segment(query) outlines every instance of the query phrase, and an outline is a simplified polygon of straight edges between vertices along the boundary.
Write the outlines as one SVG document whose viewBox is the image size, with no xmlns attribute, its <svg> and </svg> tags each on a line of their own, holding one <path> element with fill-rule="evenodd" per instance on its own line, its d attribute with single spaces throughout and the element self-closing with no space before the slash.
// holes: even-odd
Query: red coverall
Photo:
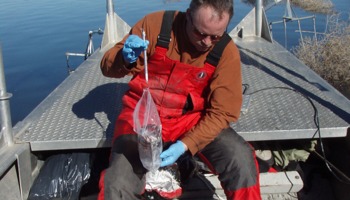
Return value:
<svg viewBox="0 0 350 200">
<path fill-rule="evenodd" d="M 215 70 L 215 62 L 206 62 L 202 68 L 194 67 L 176 60 L 171 59 L 166 56 L 167 48 L 163 45 L 157 45 L 155 52 L 149 59 L 148 64 L 149 81 L 148 85 L 158 110 L 162 124 L 162 134 L 164 142 L 174 142 L 193 127 L 201 118 L 205 109 L 205 98 L 207 94 L 210 81 Z M 132 114 L 136 105 L 142 94 L 142 90 L 146 87 L 144 70 L 135 76 L 129 83 L 130 89 L 123 97 L 123 109 L 117 120 L 114 135 L 114 141 L 111 153 L 111 162 L 109 168 L 101 174 L 99 199 L 138 199 L 143 192 L 145 184 L 144 175 L 146 171 L 141 164 L 137 150 L 137 137 L 132 127 L 133 123 Z M 228 199 L 261 199 L 260 194 L 259 182 L 258 178 L 259 174 L 254 152 L 250 145 L 231 128 L 223 129 L 215 140 L 209 144 L 197 154 L 209 167 L 213 172 L 219 175 L 219 179 Z M 217 45 L 221 48 L 225 48 L 226 43 L 220 41 Z M 167 19 L 163 19 L 163 23 L 171 24 Z M 226 40 L 232 40 L 229 36 L 225 35 Z"/>
</svg>

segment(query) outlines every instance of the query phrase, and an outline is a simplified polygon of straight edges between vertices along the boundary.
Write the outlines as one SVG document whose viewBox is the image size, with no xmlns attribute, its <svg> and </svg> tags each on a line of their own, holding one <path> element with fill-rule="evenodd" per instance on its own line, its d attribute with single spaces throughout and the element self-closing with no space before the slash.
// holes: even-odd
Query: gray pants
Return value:
<svg viewBox="0 0 350 200">
<path fill-rule="evenodd" d="M 253 189 L 258 197 L 260 194 L 258 180 L 258 172 L 254 156 L 254 151 L 248 143 L 232 129 L 229 128 L 222 131 L 217 138 L 198 153 L 199 157 L 217 174 L 223 188 L 228 198 L 233 199 L 236 192 L 247 193 L 246 189 L 249 188 L 250 193 Z M 144 174 L 148 171 L 143 167 L 139 158 L 137 142 L 137 135 L 132 134 L 124 135 L 117 138 L 114 143 L 111 152 L 110 166 L 106 170 L 100 181 L 100 189 L 99 199 L 104 199 L 112 200 L 123 199 L 127 200 L 136 199 L 141 199 L 141 195 L 144 191 L 145 185 L 145 181 Z"/>
</svg>

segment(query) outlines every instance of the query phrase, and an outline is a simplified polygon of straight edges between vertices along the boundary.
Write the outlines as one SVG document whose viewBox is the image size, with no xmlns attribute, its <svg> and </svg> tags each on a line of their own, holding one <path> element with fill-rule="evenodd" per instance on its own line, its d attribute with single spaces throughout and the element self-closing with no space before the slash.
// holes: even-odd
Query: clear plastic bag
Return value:
<svg viewBox="0 0 350 200">
<path fill-rule="evenodd" d="M 134 126 L 134 130 L 138 135 L 138 147 L 141 161 L 144 167 L 150 171 L 154 171 L 158 169 L 161 162 L 160 155 L 162 151 L 162 134 L 161 136 L 162 127 L 158 112 L 155 104 L 150 93 L 149 88 L 143 88 L 143 94 L 136 106 L 133 115 Z"/>
</svg>

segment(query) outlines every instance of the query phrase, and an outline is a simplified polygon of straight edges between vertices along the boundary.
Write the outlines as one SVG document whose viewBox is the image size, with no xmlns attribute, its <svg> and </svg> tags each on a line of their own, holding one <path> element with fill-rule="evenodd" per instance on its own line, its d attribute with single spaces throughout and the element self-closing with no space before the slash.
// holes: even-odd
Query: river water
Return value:
<svg viewBox="0 0 350 200">
<path fill-rule="evenodd" d="M 36 0 L 1 0 L 0 13 L 0 43 L 2 47 L 7 89 L 14 96 L 10 99 L 12 120 L 14 125 L 27 115 L 56 87 L 68 76 L 65 52 L 83 53 L 87 44 L 89 31 L 104 27 L 106 12 L 106 2 L 102 0 L 62 0 L 58 1 Z M 189 0 L 114 0 L 115 12 L 131 25 L 151 11 L 175 9 L 185 11 L 190 1 Z M 253 8 L 249 5 L 245 4 L 238 0 L 235 0 L 235 15 L 228 28 L 230 30 Z M 279 21 L 285 12 L 285 4 L 281 3 L 268 10 L 267 15 L 269 21 Z M 287 46 L 288 50 L 298 43 L 299 36 L 295 31 L 298 25 L 294 22 L 288 25 Z M 285 46 L 285 37 L 283 25 L 279 24 L 272 27 L 274 39 Z M 350 0 L 333 0 L 335 10 L 349 14 Z M 316 18 L 316 28 L 319 33 L 325 31 L 326 16 L 318 14 Z M 83 57 L 70 57 L 70 66 L 75 67 L 83 61 Z M 313 15 L 298 8 L 293 8 L 298 17 Z M 302 24 L 302 29 L 308 30 L 313 27 L 312 20 L 305 20 Z M 94 34 L 94 46 L 98 48 L 102 37 Z M 348 20 L 348 15 L 343 15 L 343 18 Z"/>
</svg>

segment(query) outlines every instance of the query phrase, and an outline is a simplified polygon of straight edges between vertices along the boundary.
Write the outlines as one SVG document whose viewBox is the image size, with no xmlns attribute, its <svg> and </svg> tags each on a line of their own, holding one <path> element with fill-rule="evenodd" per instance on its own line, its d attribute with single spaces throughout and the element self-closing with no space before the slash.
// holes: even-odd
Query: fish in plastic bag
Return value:
<svg viewBox="0 0 350 200">
<path fill-rule="evenodd" d="M 150 171 L 154 171 L 158 169 L 161 162 L 160 155 L 162 151 L 162 137 L 161 130 L 162 132 L 162 127 L 157 108 L 152 98 L 149 88 L 144 88 L 142 97 L 141 97 L 136 106 L 133 115 L 134 126 L 134 130 L 138 135 L 138 147 L 141 161 L 144 167 Z"/>
</svg>

